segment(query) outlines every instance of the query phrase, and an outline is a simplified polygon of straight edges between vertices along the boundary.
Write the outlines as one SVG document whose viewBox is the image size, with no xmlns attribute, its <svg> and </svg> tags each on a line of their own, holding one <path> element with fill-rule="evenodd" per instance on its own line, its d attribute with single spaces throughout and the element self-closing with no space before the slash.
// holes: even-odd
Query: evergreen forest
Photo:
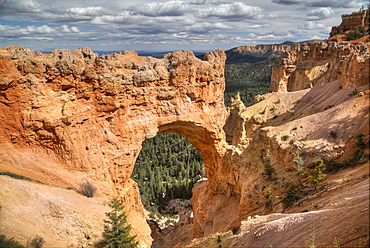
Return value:
<svg viewBox="0 0 370 248">
<path fill-rule="evenodd" d="M 189 142 L 185 137 L 175 134 L 161 134 L 150 139 L 146 140 L 136 162 L 132 177 L 139 185 L 142 202 L 145 208 L 150 211 L 155 213 L 160 212 L 164 213 L 168 201 L 172 199 L 190 199 L 192 194 L 191 191 L 194 185 L 203 175 L 203 163 L 202 158 L 198 151 Z"/>
<path fill-rule="evenodd" d="M 272 65 L 277 64 L 279 57 L 274 57 L 265 60 L 261 62 L 254 63 L 250 63 L 226 64 L 225 69 L 225 81 L 226 85 L 225 92 L 225 105 L 228 106 L 230 102 L 230 98 L 235 96 L 239 91 L 241 99 L 247 107 L 253 101 L 255 96 L 259 94 L 266 94 L 270 85 Z"/>
<path fill-rule="evenodd" d="M 145 141 L 136 162 L 132 177 L 139 185 L 141 197 L 144 207 L 151 212 L 166 214 L 165 209 L 169 200 L 178 198 L 185 199 L 190 199 L 192 195 L 192 189 L 194 185 L 203 175 L 203 162 L 201 156 L 192 144 L 191 145 L 185 137 L 174 134 L 161 134 Z M 274 57 L 260 62 L 252 63 L 248 62 L 233 64 L 227 63 L 225 69 L 225 79 L 226 83 L 225 96 L 225 106 L 229 105 L 230 99 L 240 92 L 241 100 L 247 105 L 253 101 L 255 95 L 267 93 L 270 84 L 271 70 L 271 66 L 277 63 L 278 58 Z"/>
</svg>

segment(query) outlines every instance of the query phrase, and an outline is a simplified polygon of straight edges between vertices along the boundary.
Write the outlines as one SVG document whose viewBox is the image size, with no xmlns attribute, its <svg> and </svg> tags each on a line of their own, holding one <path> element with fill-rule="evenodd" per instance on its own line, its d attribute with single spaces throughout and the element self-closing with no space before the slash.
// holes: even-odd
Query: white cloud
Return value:
<svg viewBox="0 0 370 248">
<path fill-rule="evenodd" d="M 71 32 L 76 33 L 80 32 L 79 28 L 77 27 L 73 27 L 75 26 L 71 27 L 70 31 L 71 29 Z"/>
<path fill-rule="evenodd" d="M 162 2 L 152 2 L 145 4 L 141 5 L 137 5 L 130 8 L 128 9 L 138 14 L 144 15 L 147 16 L 179 16 L 184 15 L 188 10 L 189 12 L 189 5 L 186 3 L 182 1 L 178 1 L 174 0 L 176 1 Z"/>
<path fill-rule="evenodd" d="M 334 15 L 334 11 L 330 8 L 324 7 L 316 9 L 315 9 L 308 12 L 307 15 L 306 20 L 321 20 L 329 18 L 333 16 Z"/>
<path fill-rule="evenodd" d="M 86 7 L 82 8 L 82 7 L 66 9 L 68 10 L 66 11 L 71 13 L 71 14 L 87 16 L 95 16 L 103 14 L 107 14 L 108 12 L 107 10 L 102 7 L 96 6 L 94 7 Z"/>
<path fill-rule="evenodd" d="M 45 40 L 47 38 L 48 40 L 58 38 L 56 37 L 69 38 L 73 38 L 66 36 L 66 33 L 70 33 L 74 36 L 81 31 L 76 27 L 69 27 L 68 25 L 64 25 L 55 27 L 51 27 L 46 25 L 38 26 L 33 25 L 24 27 L 16 26 L 4 25 L 0 25 L 0 31 L 3 37 L 11 39 L 39 39 L 41 38 Z"/>
<path fill-rule="evenodd" d="M 263 9 L 259 7 L 255 6 L 250 6 L 245 4 L 241 2 L 232 2 L 234 3 L 226 4 L 221 4 L 198 9 L 199 13 L 198 15 L 204 17 L 215 17 L 228 20 L 232 20 L 236 21 L 239 20 L 243 20 L 257 18 L 259 14 L 263 13 Z"/>
<path fill-rule="evenodd" d="M 327 27 L 326 26 L 320 23 L 318 23 L 311 21 L 307 21 L 309 22 L 305 22 L 297 27 L 300 29 L 309 30 L 319 29 L 323 29 Z"/>
</svg>

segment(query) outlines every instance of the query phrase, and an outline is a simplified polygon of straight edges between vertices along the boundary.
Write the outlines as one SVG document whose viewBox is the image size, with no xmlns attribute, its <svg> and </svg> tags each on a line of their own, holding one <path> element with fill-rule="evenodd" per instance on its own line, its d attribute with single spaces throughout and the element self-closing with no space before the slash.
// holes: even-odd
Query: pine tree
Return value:
<svg viewBox="0 0 370 248">
<path fill-rule="evenodd" d="M 310 175 L 309 177 L 308 175 L 308 179 L 311 184 L 315 186 L 315 190 L 317 189 L 317 185 L 326 178 L 326 174 L 322 173 L 326 170 L 326 166 L 322 160 L 317 160 L 314 169 L 309 171 Z"/>
<path fill-rule="evenodd" d="M 105 224 L 103 234 L 107 240 L 107 244 L 104 248 L 138 248 L 138 242 L 134 240 L 136 239 L 136 235 L 132 237 L 129 232 L 132 228 L 130 224 L 126 224 L 127 220 L 127 216 L 123 210 L 124 207 L 122 202 L 115 198 L 108 205 L 113 209 L 111 212 L 105 213 L 109 220 L 104 220 Z"/>
</svg>

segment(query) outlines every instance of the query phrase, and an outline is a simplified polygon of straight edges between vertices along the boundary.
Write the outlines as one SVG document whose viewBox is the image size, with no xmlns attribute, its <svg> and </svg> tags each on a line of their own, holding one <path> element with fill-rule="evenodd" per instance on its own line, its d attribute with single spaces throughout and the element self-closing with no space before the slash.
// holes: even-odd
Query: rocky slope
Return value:
<svg viewBox="0 0 370 248">
<path fill-rule="evenodd" d="M 273 66 L 271 81 L 270 91 L 279 91 L 284 92 L 301 90 L 338 80 L 343 88 L 352 88 L 369 84 L 370 62 L 369 42 L 365 39 L 365 43 L 329 42 L 320 41 L 301 44 L 294 44 L 291 51 L 282 54 L 278 65 Z"/>
</svg>

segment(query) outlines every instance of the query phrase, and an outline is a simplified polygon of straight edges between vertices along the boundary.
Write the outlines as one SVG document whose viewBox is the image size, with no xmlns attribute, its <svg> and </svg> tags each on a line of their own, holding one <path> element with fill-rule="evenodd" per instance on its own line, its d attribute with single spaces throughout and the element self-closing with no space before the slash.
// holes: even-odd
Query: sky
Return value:
<svg viewBox="0 0 370 248">
<path fill-rule="evenodd" d="M 189 1 L 175 0 L 159 0 L 155 1 L 137 0 L 0 0 L 0 48 L 9 45 L 23 46 L 38 51 L 49 51 L 55 49 L 74 49 L 87 46 L 97 51 L 116 51 L 125 50 L 148 51 L 164 51 L 181 50 L 208 51 L 216 49 L 222 49 L 227 50 L 234 47 L 245 45 L 270 44 L 278 44 L 288 40 L 295 42 L 316 39 L 327 39 L 332 26 L 338 26 L 341 22 L 341 15 L 359 11 L 362 6 L 367 7 L 369 0 L 242 0 L 238 1 L 218 0 L 193 0 Z"/>
</svg>

